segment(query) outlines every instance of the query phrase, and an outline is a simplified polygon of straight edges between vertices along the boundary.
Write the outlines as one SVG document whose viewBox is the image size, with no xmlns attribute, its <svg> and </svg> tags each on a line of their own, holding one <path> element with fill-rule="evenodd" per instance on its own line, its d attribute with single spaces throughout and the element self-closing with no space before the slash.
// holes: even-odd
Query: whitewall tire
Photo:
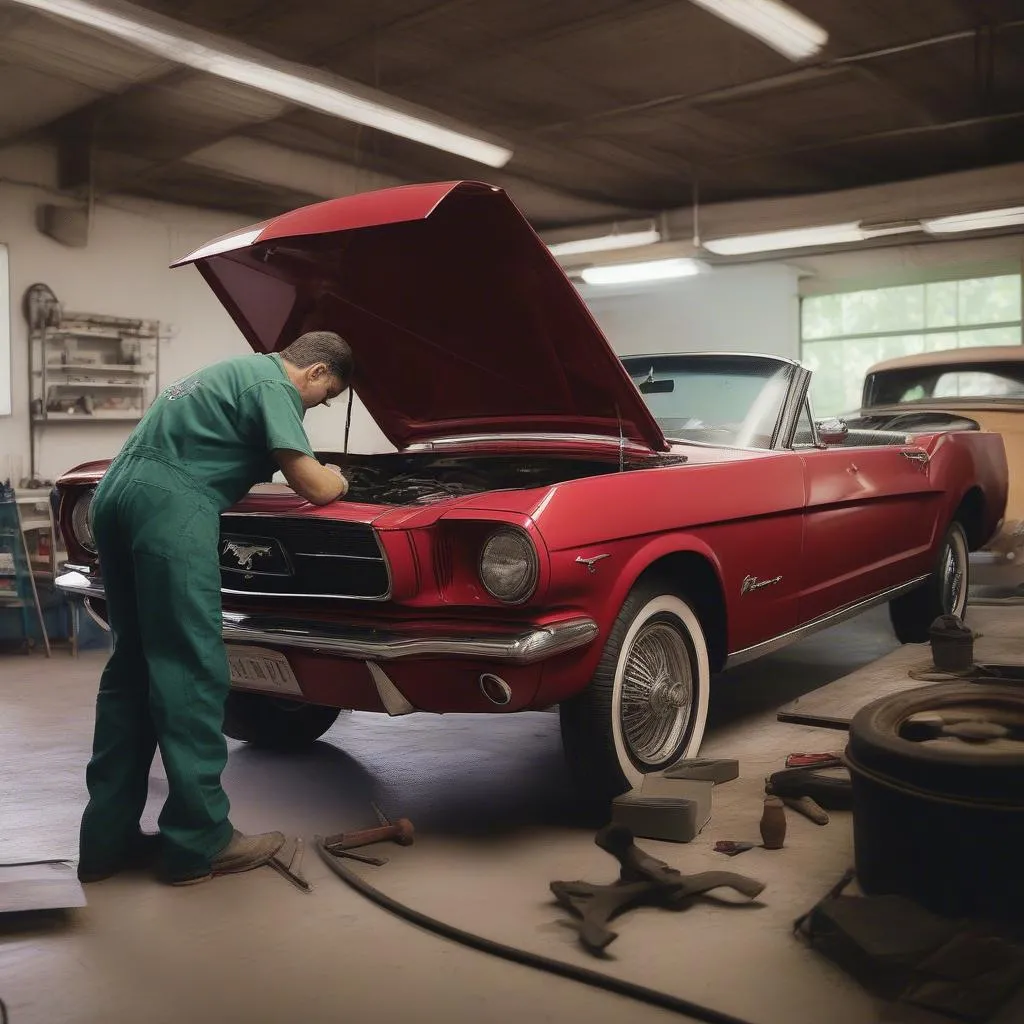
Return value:
<svg viewBox="0 0 1024 1024">
<path fill-rule="evenodd" d="M 703 737 L 708 711 L 710 673 L 708 651 L 703 628 L 689 601 L 667 589 L 664 583 L 643 582 L 628 596 L 608 637 L 598 668 L 586 690 L 560 707 L 562 735 L 569 766 L 582 796 L 589 802 L 605 802 L 630 789 L 639 788 L 645 775 L 665 769 L 683 758 L 697 756 Z"/>
</svg>

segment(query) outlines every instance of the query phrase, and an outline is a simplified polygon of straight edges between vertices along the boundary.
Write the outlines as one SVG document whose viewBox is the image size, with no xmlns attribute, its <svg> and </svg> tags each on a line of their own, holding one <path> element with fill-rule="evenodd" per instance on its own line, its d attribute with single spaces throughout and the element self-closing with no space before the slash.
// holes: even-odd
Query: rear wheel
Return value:
<svg viewBox="0 0 1024 1024">
<path fill-rule="evenodd" d="M 330 729 L 340 715 L 340 709 L 303 703 L 261 694 L 231 690 L 227 698 L 222 732 L 228 737 L 247 742 L 255 746 L 280 750 L 297 750 L 310 745 Z"/>
<path fill-rule="evenodd" d="M 969 554 L 967 537 L 962 525 L 955 520 L 950 525 L 941 544 L 935 568 L 927 583 L 921 587 L 890 602 L 890 617 L 897 639 L 902 643 L 923 643 L 929 641 L 929 628 L 936 618 L 949 614 L 964 618 L 967 606 L 969 579 Z"/>
<path fill-rule="evenodd" d="M 586 690 L 560 707 L 562 738 L 571 773 L 587 803 L 605 804 L 619 794 L 640 786 L 645 775 L 665 769 L 682 758 L 696 755 L 702 740 L 707 714 L 710 676 L 708 652 L 702 627 L 689 601 L 656 583 L 648 582 L 636 586 L 624 604 L 611 631 L 596 672 Z"/>
</svg>

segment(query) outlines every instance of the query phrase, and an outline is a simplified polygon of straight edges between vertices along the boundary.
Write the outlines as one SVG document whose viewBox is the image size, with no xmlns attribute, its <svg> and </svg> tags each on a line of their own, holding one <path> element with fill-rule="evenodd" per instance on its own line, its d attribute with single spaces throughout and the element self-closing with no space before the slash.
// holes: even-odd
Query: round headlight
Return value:
<svg viewBox="0 0 1024 1024">
<path fill-rule="evenodd" d="M 96 545 L 91 527 L 89 514 L 94 492 L 90 490 L 78 498 L 72 510 L 71 517 L 71 525 L 76 542 L 91 553 L 96 554 Z"/>
<path fill-rule="evenodd" d="M 484 586 L 492 596 L 506 603 L 520 603 L 530 597 L 536 587 L 538 579 L 538 560 L 536 550 L 527 535 L 520 530 L 507 528 L 496 531 L 484 544 L 480 559 L 480 577 Z"/>
</svg>

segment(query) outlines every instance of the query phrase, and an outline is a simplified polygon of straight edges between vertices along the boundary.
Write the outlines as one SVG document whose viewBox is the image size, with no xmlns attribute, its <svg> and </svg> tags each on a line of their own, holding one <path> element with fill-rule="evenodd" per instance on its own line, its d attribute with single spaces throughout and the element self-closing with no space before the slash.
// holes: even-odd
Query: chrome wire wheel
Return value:
<svg viewBox="0 0 1024 1024">
<path fill-rule="evenodd" d="M 968 581 L 968 556 L 965 538 L 962 530 L 951 531 L 947 538 L 943 551 L 940 564 L 940 588 L 942 607 L 946 613 L 962 617 L 967 603 Z"/>
<path fill-rule="evenodd" d="M 617 712 L 624 742 L 631 759 L 647 770 L 656 769 L 675 760 L 692 720 L 694 704 L 694 678 L 692 654 L 680 628 L 667 615 L 646 621 L 632 640 L 625 655 Z"/>
<path fill-rule="evenodd" d="M 562 738 L 570 771 L 583 800 L 607 814 L 609 802 L 624 792 L 641 789 L 646 776 L 664 770 L 684 758 L 698 757 L 706 723 L 710 693 L 710 657 L 704 629 L 691 600 L 672 591 L 671 582 L 652 576 L 633 585 L 609 631 L 599 661 L 586 688 L 561 704 L 559 710 Z"/>
</svg>

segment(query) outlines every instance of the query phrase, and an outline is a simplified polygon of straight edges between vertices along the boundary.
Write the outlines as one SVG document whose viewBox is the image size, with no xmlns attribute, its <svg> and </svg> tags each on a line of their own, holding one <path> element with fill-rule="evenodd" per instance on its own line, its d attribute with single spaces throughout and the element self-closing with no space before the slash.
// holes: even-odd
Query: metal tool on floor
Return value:
<svg viewBox="0 0 1024 1024">
<path fill-rule="evenodd" d="M 852 788 L 848 772 L 841 757 L 834 754 L 790 755 L 787 759 L 787 768 L 766 776 L 765 793 L 779 798 L 788 806 L 817 824 L 822 825 L 828 824 L 830 819 L 826 809 L 849 809 L 852 804 Z M 789 766 L 791 761 L 797 761 L 796 766 Z"/>
<path fill-rule="evenodd" d="M 818 825 L 827 825 L 831 821 L 828 814 L 811 796 L 804 796 L 796 798 L 788 797 L 781 798 L 784 805 L 796 811 Z"/>
<path fill-rule="evenodd" d="M 384 866 L 389 862 L 388 858 L 371 856 L 357 853 L 351 850 L 328 847 L 329 852 L 336 857 L 350 859 L 373 866 Z"/>
<path fill-rule="evenodd" d="M 719 888 L 728 887 L 753 901 L 763 890 L 764 884 L 754 879 L 730 872 L 714 871 L 685 875 L 637 847 L 632 833 L 624 826 L 612 823 L 596 835 L 595 843 L 616 858 L 620 865 L 620 878 L 612 884 L 598 885 L 580 881 L 556 881 L 549 885 L 557 901 L 580 919 L 578 926 L 581 943 L 591 954 L 600 955 L 618 935 L 608 927 L 610 921 L 627 909 L 642 905 L 651 905 L 677 911 L 684 909 L 699 896 Z"/>
<path fill-rule="evenodd" d="M 304 856 L 304 842 L 301 837 L 297 837 L 287 864 L 276 854 L 267 864 L 280 874 L 301 891 L 307 893 L 312 892 L 313 886 L 302 876 L 301 872 Z"/>
<path fill-rule="evenodd" d="M 404 818 L 400 818 L 395 823 L 357 831 L 337 833 L 324 838 L 323 842 L 328 851 L 334 853 L 377 843 L 391 841 L 404 846 L 413 845 L 415 832 L 412 822 Z"/>
<path fill-rule="evenodd" d="M 731 857 L 747 851 L 753 849 L 756 844 L 752 842 L 728 840 L 718 840 L 713 848 L 715 852 L 722 853 Z"/>
<path fill-rule="evenodd" d="M 841 752 L 833 751 L 831 752 L 809 753 L 792 753 L 786 756 L 785 768 L 812 767 L 828 766 L 841 763 Z"/>
</svg>

